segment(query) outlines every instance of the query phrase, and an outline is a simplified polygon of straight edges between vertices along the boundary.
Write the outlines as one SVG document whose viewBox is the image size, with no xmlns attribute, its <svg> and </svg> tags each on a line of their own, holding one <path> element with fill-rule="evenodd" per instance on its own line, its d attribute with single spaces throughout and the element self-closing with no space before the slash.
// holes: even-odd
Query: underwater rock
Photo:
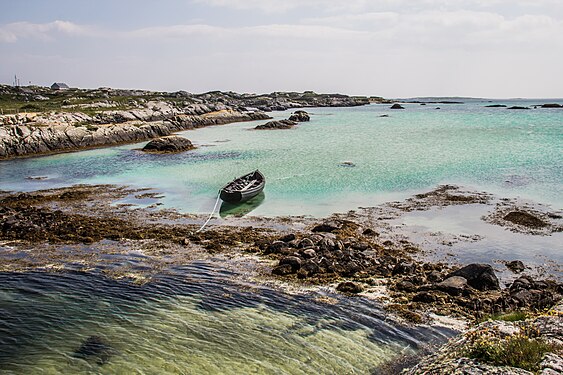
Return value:
<svg viewBox="0 0 563 375">
<path fill-rule="evenodd" d="M 106 340 L 99 336 L 94 335 L 87 338 L 82 344 L 74 353 L 74 357 L 82 359 L 89 361 L 95 361 L 99 364 L 102 365 L 108 362 L 111 357 L 115 354 L 115 351 Z"/>
<path fill-rule="evenodd" d="M 187 151 L 195 148 L 191 142 L 191 141 L 185 138 L 177 136 L 169 136 L 152 140 L 145 145 L 142 150 L 146 152 L 169 153 L 174 153 Z"/>
</svg>

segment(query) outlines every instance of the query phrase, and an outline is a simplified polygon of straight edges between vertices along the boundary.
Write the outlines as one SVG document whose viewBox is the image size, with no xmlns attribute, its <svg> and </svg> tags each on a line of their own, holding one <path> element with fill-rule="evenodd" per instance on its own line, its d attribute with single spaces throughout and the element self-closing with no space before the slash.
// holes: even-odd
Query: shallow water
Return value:
<svg viewBox="0 0 563 375">
<path fill-rule="evenodd" d="M 472 100 L 466 104 L 450 105 L 441 104 L 431 105 L 405 104 L 406 110 L 390 110 L 388 105 L 374 105 L 352 108 L 313 108 L 311 122 L 301 124 L 291 130 L 271 131 L 254 131 L 249 129 L 264 121 L 211 127 L 180 133 L 200 147 L 195 151 L 174 155 L 151 155 L 135 151 L 145 143 L 44 157 L 0 162 L 0 190 L 29 190 L 62 186 L 78 183 L 111 183 L 154 188 L 165 195 L 164 206 L 178 208 L 184 212 L 211 212 L 218 189 L 233 178 L 258 168 L 267 176 L 264 202 L 252 209 L 252 214 L 269 216 L 285 214 L 322 216 L 403 197 L 432 188 L 441 183 L 455 183 L 510 197 L 523 197 L 559 207 L 563 206 L 563 197 L 560 193 L 563 179 L 563 111 L 559 109 L 534 109 L 526 111 L 483 107 L 491 103 Z M 541 104 L 545 101 L 502 101 L 509 105 Z M 28 180 L 28 176 L 48 176 L 47 180 Z M 276 118 L 286 118 L 290 111 L 275 113 Z M 352 162 L 354 166 L 341 165 L 346 161 Z"/>
<path fill-rule="evenodd" d="M 377 367 L 401 355 L 415 352 L 420 344 L 443 340 L 453 332 L 445 329 L 401 327 L 391 322 L 374 302 L 361 298 L 348 299 L 337 295 L 288 295 L 272 289 L 237 282 L 231 273 L 205 263 L 174 269 L 145 286 L 136 286 L 92 274 L 76 273 L 49 274 L 41 273 L 10 274 L 0 273 L 0 371 L 7 374 L 54 373 L 127 374 L 135 373 L 230 374 L 369 374 Z M 80 355 L 76 353 L 86 340 L 93 335 L 102 339 L 106 355 Z"/>
</svg>

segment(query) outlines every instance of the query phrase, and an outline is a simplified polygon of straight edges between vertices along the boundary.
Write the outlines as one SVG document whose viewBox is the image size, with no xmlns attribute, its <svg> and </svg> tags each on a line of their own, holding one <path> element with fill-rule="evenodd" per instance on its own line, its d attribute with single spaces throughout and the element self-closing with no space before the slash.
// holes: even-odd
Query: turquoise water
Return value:
<svg viewBox="0 0 563 375">
<path fill-rule="evenodd" d="M 87 273 L 26 273 L 20 274 L 0 273 L 0 372 L 4 374 L 322 374 L 371 374 L 380 366 L 394 360 L 402 354 L 413 354 L 422 344 L 442 342 L 454 333 L 450 330 L 425 327 L 415 328 L 393 324 L 375 302 L 360 298 L 349 299 L 338 295 L 288 295 L 272 289 L 247 285 L 234 281 L 231 273 L 206 263 L 201 262 L 167 271 L 150 284 L 136 286 Z M 81 345 L 96 336 L 103 344 L 99 352 L 81 350 Z"/>
<path fill-rule="evenodd" d="M 426 106 L 406 104 L 406 110 L 390 110 L 388 105 L 374 105 L 352 108 L 312 108 L 312 122 L 301 124 L 291 130 L 255 131 L 250 129 L 262 122 L 242 123 L 212 127 L 180 133 L 198 145 L 198 150 L 176 155 L 147 155 L 137 151 L 145 143 L 44 157 L 0 162 L 1 190 L 31 190 L 80 183 L 111 183 L 154 188 L 164 193 L 164 205 L 188 212 L 210 212 L 218 188 L 233 178 L 258 168 L 268 177 L 264 201 L 251 212 L 257 215 L 301 214 L 318 216 L 375 204 L 432 188 L 441 183 L 455 183 L 511 197 L 518 196 L 561 207 L 563 199 L 560 193 L 563 179 L 563 109 L 510 110 L 503 108 L 485 108 L 488 102 L 471 101 L 461 105 L 430 104 Z M 523 105 L 538 104 L 545 102 L 506 101 L 498 103 Z M 37 181 L 27 180 L 27 176 L 48 176 L 46 180 Z M 286 118 L 291 111 L 274 113 L 276 118 Z M 352 162 L 354 166 L 341 165 L 345 162 Z"/>
</svg>

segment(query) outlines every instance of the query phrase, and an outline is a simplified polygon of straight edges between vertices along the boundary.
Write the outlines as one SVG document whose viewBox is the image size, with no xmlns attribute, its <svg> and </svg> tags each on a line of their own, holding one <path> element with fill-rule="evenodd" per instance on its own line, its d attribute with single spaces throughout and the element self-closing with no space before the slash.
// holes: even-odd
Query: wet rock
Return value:
<svg viewBox="0 0 563 375">
<path fill-rule="evenodd" d="M 503 219 L 510 222 L 530 228 L 543 228 L 549 225 L 549 224 L 530 213 L 522 211 L 512 211 L 505 215 Z"/>
<path fill-rule="evenodd" d="M 379 236 L 379 233 L 378 233 L 374 230 L 370 228 L 367 228 L 361 233 L 365 236 L 371 236 L 369 237 Z"/>
<path fill-rule="evenodd" d="M 284 242 L 288 242 L 292 241 L 296 239 L 296 235 L 294 233 L 290 233 L 290 234 L 285 235 L 280 238 L 279 240 Z"/>
<path fill-rule="evenodd" d="M 335 249 L 335 244 L 333 240 L 329 238 L 324 238 L 319 241 L 318 245 L 321 251 L 331 251 Z"/>
<path fill-rule="evenodd" d="M 417 287 L 411 282 L 407 280 L 400 280 L 395 286 L 396 289 L 402 291 L 408 292 L 412 292 L 416 291 Z"/>
<path fill-rule="evenodd" d="M 327 221 L 322 223 L 315 226 L 312 230 L 312 232 L 333 232 L 339 230 L 342 226 L 339 222 L 335 221 Z"/>
<path fill-rule="evenodd" d="M 307 272 L 308 276 L 315 275 L 313 274 L 321 273 L 322 270 L 320 268 L 315 262 L 311 260 L 306 260 L 302 265 L 301 269 Z"/>
<path fill-rule="evenodd" d="M 169 136 L 152 140 L 144 146 L 142 150 L 146 152 L 169 153 L 174 153 L 187 151 L 195 148 L 191 142 L 191 141 L 185 138 L 177 136 Z"/>
<path fill-rule="evenodd" d="M 303 122 L 305 122 L 310 121 L 310 117 L 308 113 L 306 111 L 298 110 L 300 111 L 295 111 L 289 118 L 290 121 Z"/>
<path fill-rule="evenodd" d="M 288 264 L 282 264 L 284 265 L 279 265 L 273 268 L 272 273 L 272 274 L 282 276 L 294 273 L 293 272 L 292 266 Z"/>
<path fill-rule="evenodd" d="M 301 268 L 302 262 L 300 258 L 295 256 L 287 256 L 280 259 L 279 263 L 280 267 L 282 265 L 290 265 L 292 272 L 296 272 L 297 271 Z"/>
<path fill-rule="evenodd" d="M 430 282 L 438 282 L 442 280 L 442 275 L 440 272 L 436 271 L 431 271 L 431 272 L 427 274 L 427 280 Z"/>
<path fill-rule="evenodd" d="M 470 264 L 451 273 L 446 276 L 446 279 L 453 276 L 460 276 L 466 279 L 469 285 L 474 288 L 481 291 L 490 290 L 500 290 L 500 287 L 498 279 L 495 274 L 493 268 L 487 264 Z"/>
<path fill-rule="evenodd" d="M 438 299 L 435 293 L 431 291 L 422 291 L 413 296 L 412 300 L 415 302 L 429 303 L 436 302 Z"/>
<path fill-rule="evenodd" d="M 514 260 L 506 263 L 506 267 L 510 270 L 515 273 L 520 273 L 524 271 L 525 270 L 525 266 L 522 261 L 518 260 Z"/>
<path fill-rule="evenodd" d="M 88 361 L 94 361 L 101 365 L 107 363 L 111 356 L 115 354 L 115 350 L 111 346 L 106 340 L 99 336 L 94 335 L 87 338 L 78 349 L 74 352 L 74 356 Z"/>
<path fill-rule="evenodd" d="M 314 249 L 310 248 L 303 250 L 302 255 L 303 253 L 303 257 L 307 259 L 311 259 L 316 257 L 316 252 Z"/>
<path fill-rule="evenodd" d="M 463 277 L 459 276 L 452 276 L 439 283 L 435 285 L 436 288 L 449 294 L 455 296 L 461 295 L 468 286 L 467 280 Z"/>
<path fill-rule="evenodd" d="M 289 129 L 298 124 L 294 121 L 286 120 L 280 120 L 278 121 L 271 121 L 261 125 L 256 126 L 254 129 L 259 130 L 268 130 L 285 129 Z"/>
<path fill-rule="evenodd" d="M 484 107 L 493 108 L 504 108 L 508 106 L 501 104 L 494 104 L 492 105 L 488 105 Z"/>
<path fill-rule="evenodd" d="M 358 284 L 350 281 L 346 281 L 339 284 L 336 288 L 337 291 L 344 293 L 349 293 L 354 294 L 361 293 L 364 289 Z"/>
<path fill-rule="evenodd" d="M 404 107 L 397 103 L 393 104 L 390 108 L 391 109 L 405 109 Z"/>
<path fill-rule="evenodd" d="M 405 261 L 400 262 L 394 266 L 392 273 L 392 275 L 405 275 L 414 274 L 416 271 L 416 266 L 414 263 L 410 263 Z"/>
<path fill-rule="evenodd" d="M 517 110 L 527 110 L 531 109 L 529 107 L 519 106 L 511 106 L 513 107 L 509 107 L 508 109 Z"/>
<path fill-rule="evenodd" d="M 309 238 L 304 238 L 299 242 L 298 247 L 299 248 L 311 248 L 315 246 L 315 243 Z"/>
<path fill-rule="evenodd" d="M 563 108 L 563 105 L 555 103 L 549 103 L 541 105 L 541 108 Z"/>
<path fill-rule="evenodd" d="M 287 244 L 285 242 L 281 241 L 274 241 L 267 247 L 266 251 L 263 252 L 266 254 L 272 254 L 272 253 L 276 254 L 281 253 L 284 248 L 287 248 Z"/>
</svg>

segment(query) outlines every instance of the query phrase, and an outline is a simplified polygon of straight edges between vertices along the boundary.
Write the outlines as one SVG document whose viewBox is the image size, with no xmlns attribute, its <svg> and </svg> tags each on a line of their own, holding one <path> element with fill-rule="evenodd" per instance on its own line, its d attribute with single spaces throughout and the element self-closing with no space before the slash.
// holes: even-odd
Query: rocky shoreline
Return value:
<svg viewBox="0 0 563 375">
<path fill-rule="evenodd" d="M 560 303 L 563 287 L 559 279 L 530 277 L 517 262 L 510 267 L 517 277 L 506 286 L 498 279 L 495 270 L 488 264 L 457 265 L 431 261 L 420 256 L 423 250 L 406 239 L 382 234 L 386 230 L 380 221 L 366 220 L 374 212 L 368 212 L 364 218 L 355 213 L 336 214 L 324 220 L 303 217 L 275 218 L 247 218 L 213 224 L 204 232 L 194 233 L 204 218 L 197 215 L 181 214 L 175 211 L 136 207 L 115 202 L 127 197 L 137 199 L 158 198 L 153 191 L 101 185 L 97 186 L 79 186 L 26 193 L 0 192 L 0 270 L 7 272 L 23 272 L 33 270 L 55 271 L 70 270 L 86 272 L 100 268 L 108 276 L 142 284 L 148 282 L 154 274 L 171 266 L 209 257 L 242 257 L 254 264 L 254 276 L 260 282 L 276 282 L 297 288 L 328 287 L 350 296 L 358 295 L 379 300 L 387 310 L 409 324 L 428 324 L 453 317 L 474 326 L 439 351 L 410 370 L 408 374 L 440 374 L 449 372 L 527 374 L 526 370 L 497 367 L 478 356 L 469 344 L 479 342 L 476 337 L 504 340 L 505 325 L 500 317 L 519 315 L 524 323 L 510 323 L 511 329 L 528 333 L 539 322 L 550 319 L 549 326 L 562 327 L 559 310 L 546 310 Z M 390 215 L 397 210 L 406 211 L 424 209 L 431 206 L 459 205 L 489 202 L 490 196 L 485 193 L 465 192 L 453 186 L 446 185 L 401 202 L 392 202 L 382 209 Z M 556 342 L 545 347 L 539 362 L 532 365 L 550 375 L 562 353 Z M 138 268 L 111 263 L 127 258 L 132 249 L 146 255 L 145 264 Z M 551 334 L 545 330 L 525 339 L 540 342 Z M 558 226 L 554 212 L 541 217 L 553 228 Z M 520 226 L 538 224 L 533 219 L 513 224 Z M 550 333 L 562 341 L 560 330 Z M 492 319 L 493 323 L 476 323 Z M 386 373 L 398 373 L 396 368 Z"/>
<path fill-rule="evenodd" d="M 40 87 L 15 87 L 0 85 L 0 107 L 2 111 L 0 118 L 0 159 L 64 152 L 136 142 L 169 135 L 179 131 L 238 122 L 271 119 L 265 112 L 308 107 L 341 107 L 365 105 L 370 103 L 369 98 L 332 94 L 317 94 L 312 92 L 296 93 L 285 93 L 279 92 L 261 95 L 217 91 L 203 94 L 193 94 L 182 91 L 173 93 L 132 90 L 97 89 L 93 90 L 76 89 L 56 91 Z"/>
</svg>

